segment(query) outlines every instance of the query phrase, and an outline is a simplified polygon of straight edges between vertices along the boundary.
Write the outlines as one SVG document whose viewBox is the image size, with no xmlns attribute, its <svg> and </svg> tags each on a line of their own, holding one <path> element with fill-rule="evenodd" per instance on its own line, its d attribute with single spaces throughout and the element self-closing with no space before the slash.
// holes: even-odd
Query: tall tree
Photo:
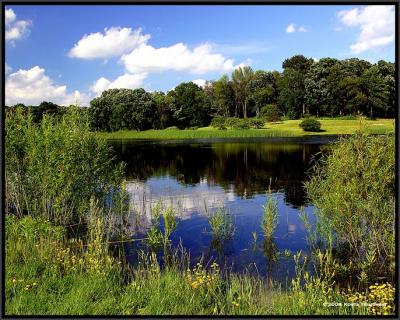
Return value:
<svg viewBox="0 0 400 320">
<path fill-rule="evenodd" d="M 291 110 L 291 112 L 297 116 L 301 113 L 304 115 L 306 113 L 305 96 L 305 76 L 312 64 L 314 60 L 306 58 L 302 55 L 296 55 L 292 57 L 287 59 L 283 62 L 282 66 L 284 70 L 280 84 L 281 90 L 280 98 L 279 98 L 281 107 L 287 102 L 289 106 L 284 108 Z"/>
<path fill-rule="evenodd" d="M 381 76 L 378 66 L 375 65 L 370 68 L 366 70 L 361 77 L 361 85 L 365 95 L 366 95 L 366 108 L 365 112 L 371 117 L 379 115 L 386 115 L 389 108 L 390 94 L 389 87 L 385 80 L 385 78 Z"/>
<path fill-rule="evenodd" d="M 332 100 L 331 98 L 332 94 L 330 91 L 331 88 L 328 84 L 328 77 L 331 71 L 332 67 L 338 63 L 338 59 L 326 58 L 322 58 L 317 62 L 313 63 L 310 67 L 306 75 L 305 80 L 305 101 L 310 113 L 318 116 L 323 115 L 327 115 L 331 109 L 332 105 Z"/>
<path fill-rule="evenodd" d="M 231 115 L 234 108 L 234 91 L 231 83 L 227 75 L 223 75 L 219 80 L 215 81 L 213 86 L 214 90 L 214 94 L 215 104 L 214 102 L 215 110 L 215 115 L 220 115 L 225 117 L 229 117 Z"/>
<path fill-rule="evenodd" d="M 242 113 L 244 118 L 247 118 L 247 108 L 250 97 L 250 88 L 249 84 L 253 77 L 254 73 L 251 67 L 247 66 L 243 67 L 240 67 L 234 70 L 232 74 L 232 78 L 233 86 L 235 93 L 237 107 L 240 106 L 242 107 Z M 237 108 L 235 114 L 237 116 Z"/>
<path fill-rule="evenodd" d="M 267 104 L 273 103 L 274 95 L 274 83 L 275 79 L 273 73 L 260 70 L 257 70 L 249 84 L 250 88 L 250 99 L 254 102 L 256 117 L 259 117 L 260 109 Z"/>
<path fill-rule="evenodd" d="M 174 113 L 174 117 L 179 127 L 184 128 L 184 127 L 203 126 L 208 125 L 210 120 L 209 111 L 205 102 L 205 96 L 203 90 L 199 86 L 192 82 L 186 82 L 178 85 L 174 90 L 174 102 L 176 110 Z"/>
</svg>

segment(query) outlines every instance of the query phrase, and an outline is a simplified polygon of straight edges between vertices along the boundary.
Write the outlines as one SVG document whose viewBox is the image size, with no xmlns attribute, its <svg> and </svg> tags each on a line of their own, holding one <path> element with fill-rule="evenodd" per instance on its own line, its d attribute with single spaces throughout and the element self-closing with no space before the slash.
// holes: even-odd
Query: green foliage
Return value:
<svg viewBox="0 0 400 320">
<path fill-rule="evenodd" d="M 103 92 L 100 97 L 95 98 L 91 101 L 89 111 L 92 128 L 96 130 L 105 131 L 116 131 L 124 129 L 137 130 L 146 130 L 157 126 L 157 108 L 156 104 L 153 100 L 151 94 L 142 89 L 111 89 Z"/>
<path fill-rule="evenodd" d="M 264 208 L 264 215 L 261 227 L 262 227 L 264 234 L 267 239 L 271 239 L 276 228 L 278 223 L 279 215 L 278 217 L 277 200 L 270 196 L 266 204 L 263 208 Z"/>
<path fill-rule="evenodd" d="M 299 125 L 304 131 L 313 132 L 317 132 L 321 131 L 321 124 L 318 120 L 311 118 L 307 118 L 303 120 Z"/>
<path fill-rule="evenodd" d="M 233 86 L 227 75 L 223 75 L 219 80 L 215 81 L 213 85 L 214 93 L 214 113 L 217 115 L 227 117 L 233 115 L 234 109 L 234 100 L 235 102 Z"/>
<path fill-rule="evenodd" d="M 323 239 L 332 245 L 338 253 L 342 255 L 344 263 L 352 268 L 354 274 L 359 274 L 365 281 L 380 276 L 387 278 L 393 277 L 394 273 L 395 240 L 394 235 L 395 208 L 395 182 L 394 135 L 374 137 L 361 132 L 351 137 L 344 138 L 333 148 L 328 156 L 323 157 L 315 169 L 314 175 L 306 185 L 308 195 L 317 208 L 316 214 L 330 232 L 325 232 L 321 235 Z"/>
<path fill-rule="evenodd" d="M 235 232 L 235 228 L 232 217 L 225 208 L 218 208 L 216 211 L 209 215 L 208 219 L 212 232 L 214 239 L 220 241 L 224 241 L 232 239 Z"/>
<path fill-rule="evenodd" d="M 12 212 L 20 216 L 27 214 L 44 217 L 62 224 L 78 222 L 85 217 L 89 209 L 91 198 L 101 206 L 113 206 L 113 200 L 107 204 L 106 199 L 108 195 L 115 195 L 114 200 L 118 202 L 118 194 L 123 197 L 125 193 L 118 193 L 122 179 L 122 167 L 111 164 L 112 156 L 106 141 L 99 138 L 89 130 L 89 123 L 76 108 L 70 107 L 67 113 L 58 120 L 48 115 L 44 115 L 40 124 L 34 124 L 31 114 L 25 115 L 23 109 L 19 108 L 8 111 L 6 115 L 6 141 L 5 146 L 6 168 L 6 212 Z"/>
<path fill-rule="evenodd" d="M 211 121 L 210 125 L 213 127 L 220 129 L 226 126 L 225 120 L 227 120 L 224 117 L 220 116 L 215 116 Z"/>
<path fill-rule="evenodd" d="M 280 121 L 281 119 L 281 117 L 279 109 L 276 104 L 268 104 L 262 108 L 260 114 L 262 118 L 269 122 L 273 122 Z"/>
<path fill-rule="evenodd" d="M 174 101 L 175 107 L 174 117 L 176 121 L 178 127 L 183 128 L 197 126 L 204 126 L 209 124 L 210 117 L 209 116 L 209 110 L 207 110 L 205 100 L 205 96 L 203 90 L 197 85 L 192 82 L 182 83 L 176 87 L 173 92 Z"/>
<path fill-rule="evenodd" d="M 256 118 L 248 118 L 247 121 L 248 122 L 250 127 L 256 129 L 260 129 L 264 127 L 265 123 L 266 122 L 262 119 Z"/>
<path fill-rule="evenodd" d="M 246 274 L 237 275 L 233 274 L 223 275 L 220 270 L 218 264 L 214 263 L 207 267 L 200 262 L 193 268 L 189 268 L 186 258 L 187 254 L 179 252 L 182 258 L 167 268 L 161 269 L 154 254 L 140 255 L 138 266 L 132 270 L 124 266 L 119 259 L 106 255 L 108 245 L 100 243 L 98 236 L 93 236 L 91 241 L 85 245 L 76 239 L 66 240 L 62 229 L 38 218 L 26 217 L 22 219 L 7 215 L 5 220 L 6 224 L 5 245 L 5 315 L 61 315 L 126 315 L 205 315 L 304 315 L 372 315 L 377 313 L 370 308 L 339 307 L 331 308 L 323 306 L 323 302 L 349 302 L 348 297 L 361 296 L 354 290 L 343 293 L 332 285 L 325 277 L 309 275 L 304 267 L 306 260 L 302 255 L 296 254 L 296 277 L 286 290 L 272 284 L 267 286 L 264 279 Z M 393 314 L 394 296 L 390 295 L 385 297 L 389 307 L 389 314 Z M 100 230 L 95 230 L 94 235 L 99 234 Z"/>
</svg>

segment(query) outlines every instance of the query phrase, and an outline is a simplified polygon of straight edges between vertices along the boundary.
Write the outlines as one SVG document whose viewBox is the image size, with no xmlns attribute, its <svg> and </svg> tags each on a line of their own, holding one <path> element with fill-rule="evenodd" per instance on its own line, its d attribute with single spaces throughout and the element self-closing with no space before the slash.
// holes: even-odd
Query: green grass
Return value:
<svg viewBox="0 0 400 320">
<path fill-rule="evenodd" d="M 324 302 L 347 302 L 345 295 L 322 278 L 313 278 L 307 274 L 299 275 L 287 291 L 262 279 L 247 274 L 222 277 L 218 265 L 204 266 L 199 262 L 196 267 L 189 269 L 185 259 L 176 260 L 166 269 L 161 270 L 154 255 L 145 255 L 140 259 L 141 264 L 133 270 L 104 252 L 105 245 L 101 244 L 98 236 L 94 236 L 84 251 L 82 242 L 66 240 L 64 229 L 39 218 L 27 217 L 19 219 L 6 214 L 5 311 L 7 315 L 248 315 L 346 315 L 371 314 L 365 307 L 354 308 L 346 307 L 325 307 Z M 94 234 L 101 234 L 101 230 L 95 229 Z"/>
<path fill-rule="evenodd" d="M 360 120 L 352 120 L 324 119 L 320 120 L 322 132 L 305 132 L 299 126 L 300 120 L 289 120 L 273 123 L 268 123 L 261 129 L 233 129 L 221 130 L 211 127 L 205 127 L 193 130 L 189 129 L 181 130 L 177 129 L 137 131 L 129 131 L 127 130 L 109 133 L 98 133 L 98 135 L 107 139 L 159 139 L 163 140 L 172 139 L 182 139 L 237 138 L 272 137 L 295 137 L 313 135 L 335 135 L 354 134 L 362 126 L 366 127 L 367 132 L 374 134 L 383 134 L 394 131 L 394 119 L 363 120 L 361 125 Z"/>
</svg>

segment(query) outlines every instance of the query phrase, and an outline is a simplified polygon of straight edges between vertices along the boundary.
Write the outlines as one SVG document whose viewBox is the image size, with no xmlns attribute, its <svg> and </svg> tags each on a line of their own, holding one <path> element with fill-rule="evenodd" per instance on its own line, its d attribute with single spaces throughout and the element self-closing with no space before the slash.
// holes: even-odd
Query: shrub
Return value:
<svg viewBox="0 0 400 320">
<path fill-rule="evenodd" d="M 315 119 L 311 118 L 306 118 L 308 119 L 304 119 L 299 125 L 304 131 L 313 132 L 320 132 L 321 130 L 321 123 Z"/>
<path fill-rule="evenodd" d="M 235 129 L 249 129 L 250 127 L 250 123 L 244 119 L 237 119 L 237 121 L 233 123 L 232 128 Z"/>
<path fill-rule="evenodd" d="M 220 129 L 226 126 L 225 121 L 226 123 L 226 118 L 225 118 L 221 116 L 215 116 L 211 121 L 211 126 L 216 128 Z"/>
<path fill-rule="evenodd" d="M 250 118 L 252 119 L 247 119 L 247 121 L 249 124 L 251 128 L 260 129 L 264 127 L 265 121 L 261 119 L 255 118 Z"/>
<path fill-rule="evenodd" d="M 80 222 L 87 214 L 91 201 L 95 201 L 100 206 L 111 206 L 117 199 L 118 190 L 124 190 L 120 186 L 123 181 L 122 166 L 113 165 L 111 150 L 106 141 L 97 137 L 95 133 L 90 131 L 88 119 L 71 106 L 67 113 L 59 119 L 45 114 L 40 124 L 34 124 L 31 114 L 25 115 L 23 110 L 18 108 L 6 114 L 6 140 L 5 153 L 6 163 L 5 167 L 6 175 L 6 212 L 14 213 L 20 217 L 27 214 L 41 216 L 52 221 L 63 224 Z"/>
<path fill-rule="evenodd" d="M 280 113 L 278 107 L 274 104 L 270 104 L 265 106 L 261 109 L 260 114 L 262 118 L 269 122 L 273 122 L 280 121 L 281 119 Z"/>
<path fill-rule="evenodd" d="M 395 237 L 395 142 L 393 134 L 384 137 L 368 135 L 364 133 L 358 133 L 350 138 L 343 138 L 334 148 L 317 163 L 313 177 L 306 184 L 307 193 L 311 200 L 318 209 L 314 212 L 318 217 L 319 224 L 326 227 L 318 229 L 325 230 L 320 236 L 326 244 L 345 255 L 344 260 L 347 265 L 357 269 L 352 274 L 358 274 L 361 281 L 380 275 L 386 278 L 394 275 Z"/>
</svg>

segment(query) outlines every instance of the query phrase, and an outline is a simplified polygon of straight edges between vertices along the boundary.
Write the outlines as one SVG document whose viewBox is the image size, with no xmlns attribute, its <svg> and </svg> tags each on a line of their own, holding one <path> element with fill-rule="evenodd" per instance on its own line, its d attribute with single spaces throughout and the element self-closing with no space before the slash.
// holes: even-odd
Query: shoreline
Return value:
<svg viewBox="0 0 400 320">
<path fill-rule="evenodd" d="M 221 130 L 211 127 L 204 127 L 196 129 L 160 129 L 158 130 L 154 129 L 143 131 L 126 130 L 113 132 L 96 132 L 97 135 L 111 141 L 114 140 L 194 140 L 203 139 L 215 141 L 230 139 L 248 139 L 277 138 L 294 138 L 317 137 L 342 136 L 355 134 L 360 128 L 364 128 L 369 134 L 387 134 L 395 131 L 394 119 L 364 120 L 360 125 L 360 120 L 340 120 L 331 119 L 327 120 L 320 120 L 322 132 L 304 132 L 298 125 L 302 120 L 288 120 L 277 123 L 267 123 L 265 127 L 260 129 L 231 129 Z"/>
</svg>

